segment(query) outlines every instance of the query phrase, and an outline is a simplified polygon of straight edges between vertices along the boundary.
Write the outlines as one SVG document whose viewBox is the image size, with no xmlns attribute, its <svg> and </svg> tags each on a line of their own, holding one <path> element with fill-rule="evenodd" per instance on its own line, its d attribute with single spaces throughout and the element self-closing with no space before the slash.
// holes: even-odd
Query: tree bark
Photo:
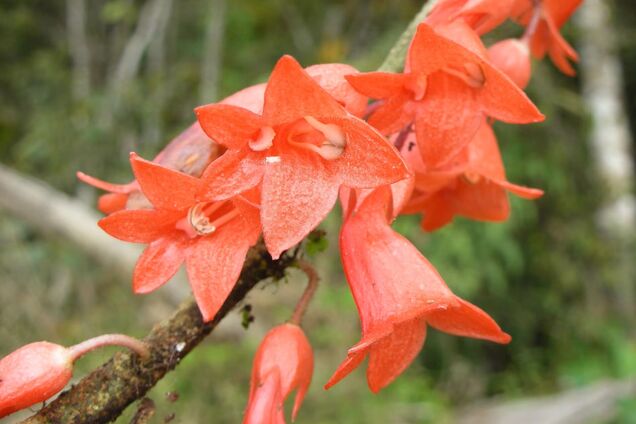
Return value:
<svg viewBox="0 0 636 424">
<path fill-rule="evenodd" d="M 201 73 L 200 104 L 207 104 L 217 101 L 219 84 L 220 73 L 222 66 L 222 57 L 225 31 L 227 8 L 227 4 L 226 0 L 212 0 L 210 3 L 210 12 L 206 29 Z"/>
</svg>

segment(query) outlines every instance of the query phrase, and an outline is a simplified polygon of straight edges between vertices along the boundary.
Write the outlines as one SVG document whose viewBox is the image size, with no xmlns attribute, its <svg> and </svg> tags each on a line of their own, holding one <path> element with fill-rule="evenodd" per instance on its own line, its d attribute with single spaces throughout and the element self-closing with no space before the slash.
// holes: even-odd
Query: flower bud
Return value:
<svg viewBox="0 0 636 424">
<path fill-rule="evenodd" d="M 523 41 L 516 39 L 506 39 L 495 44 L 488 49 L 488 54 L 490 62 L 504 73 L 516 84 L 523 90 L 528 85 L 531 75 L 531 61 L 528 47 Z"/>
<path fill-rule="evenodd" d="M 0 418 L 45 400 L 62 390 L 72 377 L 72 366 L 73 360 L 70 350 L 57 344 L 42 341 L 26 345 L 11 353 L 0 360 Z"/>
</svg>

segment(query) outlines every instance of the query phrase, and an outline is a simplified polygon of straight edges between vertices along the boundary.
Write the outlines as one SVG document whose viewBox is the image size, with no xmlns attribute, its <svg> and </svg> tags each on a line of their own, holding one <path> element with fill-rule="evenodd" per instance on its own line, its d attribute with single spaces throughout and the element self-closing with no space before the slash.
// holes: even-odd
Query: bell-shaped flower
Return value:
<svg viewBox="0 0 636 424">
<path fill-rule="evenodd" d="M 285 424 L 283 404 L 292 391 L 297 390 L 292 415 L 292 422 L 296 416 L 311 382 L 313 370 L 313 353 L 310 345 L 303 331 L 299 326 L 292 324 L 284 324 L 274 328 L 268 332 L 259 347 L 254 360 L 252 372 L 249 398 L 244 419 L 244 424 Z"/>
<path fill-rule="evenodd" d="M 501 24 L 510 17 L 514 6 L 517 0 L 442 0 L 436 4 L 434 8 L 426 19 L 425 22 L 434 27 L 436 26 L 450 23 L 460 19 L 464 21 L 480 35 L 489 32 Z"/>
<path fill-rule="evenodd" d="M 515 39 L 506 39 L 496 43 L 488 48 L 488 57 L 491 63 L 505 74 L 522 89 L 526 89 L 531 77 L 531 62 L 529 49 L 527 45 L 523 40 Z"/>
<path fill-rule="evenodd" d="M 506 220 L 510 213 L 510 208 L 507 191 L 526 199 L 535 199 L 544 195 L 542 190 L 520 186 L 507 181 L 504 167 L 495 135 L 491 127 L 484 119 L 472 142 L 448 166 L 432 171 L 427 171 L 423 165 L 418 164 L 419 156 L 416 151 L 417 147 L 414 143 L 405 145 L 402 154 L 415 171 L 415 189 L 411 199 L 404 209 L 403 213 L 423 212 L 422 228 L 427 231 L 434 231 L 449 223 L 456 214 L 475 220 L 497 222 Z"/>
<path fill-rule="evenodd" d="M 335 203 L 340 185 L 369 188 L 398 181 L 408 176 L 408 170 L 394 147 L 367 123 L 352 115 L 339 102 L 308 75 L 291 56 L 283 56 L 278 62 L 269 79 L 265 93 L 263 114 L 256 114 L 243 108 L 219 104 L 202 106 L 196 110 L 202 128 L 212 139 L 228 148 L 227 152 L 208 167 L 203 176 L 205 187 L 200 196 L 203 201 L 223 200 L 262 184 L 261 213 L 264 240 L 272 257 L 278 258 L 282 252 L 300 241 L 324 219 Z"/>
<path fill-rule="evenodd" d="M 370 389 L 375 393 L 390 383 L 409 366 L 423 346 L 428 326 L 450 334 L 488 340 L 500 343 L 508 343 L 510 338 L 484 311 L 454 295 L 434 268 L 407 239 L 392 230 L 390 224 L 396 212 L 389 187 L 383 187 L 375 190 L 356 205 L 344 222 L 340 236 L 341 257 L 345 273 L 360 315 L 362 330 L 362 340 L 348 351 L 348 356 L 328 382 L 326 388 L 331 387 L 351 372 L 368 356 L 367 378 Z"/>
<path fill-rule="evenodd" d="M 509 123 L 528 123 L 541 121 L 545 118 L 520 88 L 487 60 L 486 50 L 478 36 L 465 23 L 457 22 L 449 25 L 433 28 L 425 23 L 419 25 L 408 54 L 408 66 L 403 74 L 376 72 L 358 74 L 347 77 L 353 86 L 362 93 L 383 101 L 368 121 L 385 135 L 403 131 L 413 125 L 422 158 L 427 167 L 433 168 L 445 165 L 470 142 L 485 116 Z"/>
<path fill-rule="evenodd" d="M 527 27 L 531 27 L 530 36 L 530 48 L 533 56 L 538 59 L 542 59 L 547 53 L 553 62 L 564 74 L 572 76 L 576 73 L 569 61 L 578 61 L 578 54 L 561 34 L 560 29 L 582 3 L 583 0 L 542 0 L 538 2 L 531 0 L 517 0 L 512 13 L 518 22 Z"/>
<path fill-rule="evenodd" d="M 138 260 L 134 271 L 133 286 L 135 293 L 148 293 L 160 287 L 170 279 L 184 262 L 193 293 L 205 321 L 210 321 L 226 299 L 239 277 L 248 249 L 255 244 L 260 234 L 260 224 L 257 200 L 249 197 L 249 193 L 220 201 L 199 202 L 194 195 L 203 188 L 201 180 L 142 159 L 133 153 L 131 157 L 131 164 L 140 189 L 152 205 L 151 209 L 120 210 L 99 221 L 99 226 L 112 236 L 125 241 L 149 244 Z"/>
</svg>

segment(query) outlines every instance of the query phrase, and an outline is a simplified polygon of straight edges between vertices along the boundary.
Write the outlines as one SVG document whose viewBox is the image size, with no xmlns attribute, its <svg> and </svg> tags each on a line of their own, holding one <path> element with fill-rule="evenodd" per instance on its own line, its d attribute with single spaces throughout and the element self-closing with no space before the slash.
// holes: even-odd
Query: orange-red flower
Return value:
<svg viewBox="0 0 636 424">
<path fill-rule="evenodd" d="M 515 39 L 506 39 L 496 43 L 488 48 L 488 57 L 491 63 L 504 73 L 522 89 L 526 89 L 531 77 L 531 64 L 529 48 L 523 40 Z"/>
<path fill-rule="evenodd" d="M 434 231 L 449 223 L 455 215 L 461 215 L 472 219 L 486 221 L 504 221 L 509 217 L 510 209 L 507 190 L 525 199 L 536 199 L 542 195 L 543 191 L 512 184 L 506 180 L 505 171 L 494 132 L 488 123 L 483 119 L 480 129 L 473 140 L 455 160 L 446 167 L 428 172 L 422 165 L 418 165 L 419 156 L 416 151 L 417 147 L 413 143 L 404 145 L 403 155 L 415 170 L 415 188 L 413 196 L 404 209 L 403 213 L 423 212 L 422 226 L 425 231 Z"/>
<path fill-rule="evenodd" d="M 293 324 L 283 324 L 269 331 L 260 345 L 255 357 L 253 365 L 249 399 L 244 419 L 244 424 L 285 424 L 283 404 L 285 400 L 293 391 L 297 389 L 292 415 L 292 421 L 296 416 L 311 382 L 313 370 L 313 353 L 310 345 L 301 328 Z"/>
<path fill-rule="evenodd" d="M 196 110 L 202 128 L 212 139 L 228 148 L 227 152 L 209 166 L 202 177 L 206 185 L 200 197 L 205 200 L 220 200 L 229 198 L 262 183 L 261 206 L 261 217 L 265 242 L 271 255 L 276 258 L 285 250 L 297 243 L 322 221 L 334 205 L 340 186 L 371 187 L 391 183 L 408 177 L 408 170 L 394 147 L 368 124 L 347 112 L 343 106 L 309 76 L 291 56 L 282 56 L 273 71 L 266 88 L 262 115 L 237 107 L 220 104 L 202 106 Z"/>
<path fill-rule="evenodd" d="M 125 241 L 149 244 L 137 262 L 133 279 L 133 288 L 136 293 L 148 293 L 158 288 L 170 279 L 184 262 L 195 298 L 205 321 L 211 320 L 223 303 L 238 279 L 247 251 L 259 239 L 260 225 L 258 210 L 250 199 L 238 197 L 216 202 L 198 202 L 194 195 L 203 188 L 201 180 L 142 159 L 131 153 L 131 164 L 137 181 L 143 193 L 154 209 L 120 210 L 99 221 L 99 226 L 112 236 Z"/>
<path fill-rule="evenodd" d="M 423 346 L 428 326 L 455 335 L 484 339 L 506 344 L 511 339 L 485 312 L 453 294 L 433 267 L 408 240 L 392 230 L 390 224 L 397 211 L 393 210 L 391 192 L 387 186 L 377 189 L 363 199 L 344 221 L 340 236 L 341 256 L 345 273 L 360 315 L 362 330 L 362 340 L 349 350 L 347 358 L 327 383 L 326 388 L 331 387 L 347 375 L 369 355 L 367 378 L 371 391 L 377 392 L 395 379 L 412 362 Z"/>
<path fill-rule="evenodd" d="M 435 7 L 425 21 L 427 23 L 434 27 L 438 25 L 445 24 L 461 19 L 463 20 L 480 35 L 488 32 L 498 26 L 510 17 L 514 6 L 517 0 L 441 0 Z"/>
<path fill-rule="evenodd" d="M 530 42 L 531 51 L 534 57 L 542 59 L 547 53 L 556 66 L 564 73 L 571 76 L 576 73 L 568 60 L 578 61 L 578 55 L 572 46 L 561 36 L 560 29 L 581 4 L 583 0 L 542 0 L 538 3 L 532 0 L 517 0 L 512 13 L 522 25 L 530 27 L 529 33 L 531 37 Z"/>
<path fill-rule="evenodd" d="M 472 139 L 485 116 L 512 123 L 525 123 L 542 121 L 544 117 L 522 91 L 504 74 L 487 61 L 485 48 L 475 33 L 466 24 L 457 22 L 448 26 L 433 28 L 424 23 L 419 26 L 408 55 L 408 69 L 402 74 L 376 72 L 347 76 L 353 86 L 362 93 L 384 101 L 370 118 L 369 123 L 388 136 L 413 124 L 422 158 L 427 167 L 433 168 L 445 165 Z"/>
</svg>

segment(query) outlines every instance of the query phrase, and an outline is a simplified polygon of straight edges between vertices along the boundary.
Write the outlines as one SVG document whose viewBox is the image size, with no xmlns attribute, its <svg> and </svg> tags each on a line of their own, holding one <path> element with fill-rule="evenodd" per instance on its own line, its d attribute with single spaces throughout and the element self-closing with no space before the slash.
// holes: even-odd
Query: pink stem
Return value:
<svg viewBox="0 0 636 424">
<path fill-rule="evenodd" d="M 145 343 L 139 340 L 129 336 L 121 334 L 108 334 L 92 338 L 70 347 L 69 349 L 71 356 L 73 362 L 85 354 L 101 347 L 108 346 L 120 346 L 125 347 L 136 353 L 141 357 L 145 359 L 149 357 L 150 353 Z"/>
<path fill-rule="evenodd" d="M 290 323 L 300 326 L 300 324 L 308 306 L 318 286 L 319 277 L 314 267 L 310 263 L 300 260 L 298 264 L 299 268 L 308 276 L 308 284 L 303 294 L 299 300 L 295 308 L 292 316 L 290 320 Z"/>
</svg>

